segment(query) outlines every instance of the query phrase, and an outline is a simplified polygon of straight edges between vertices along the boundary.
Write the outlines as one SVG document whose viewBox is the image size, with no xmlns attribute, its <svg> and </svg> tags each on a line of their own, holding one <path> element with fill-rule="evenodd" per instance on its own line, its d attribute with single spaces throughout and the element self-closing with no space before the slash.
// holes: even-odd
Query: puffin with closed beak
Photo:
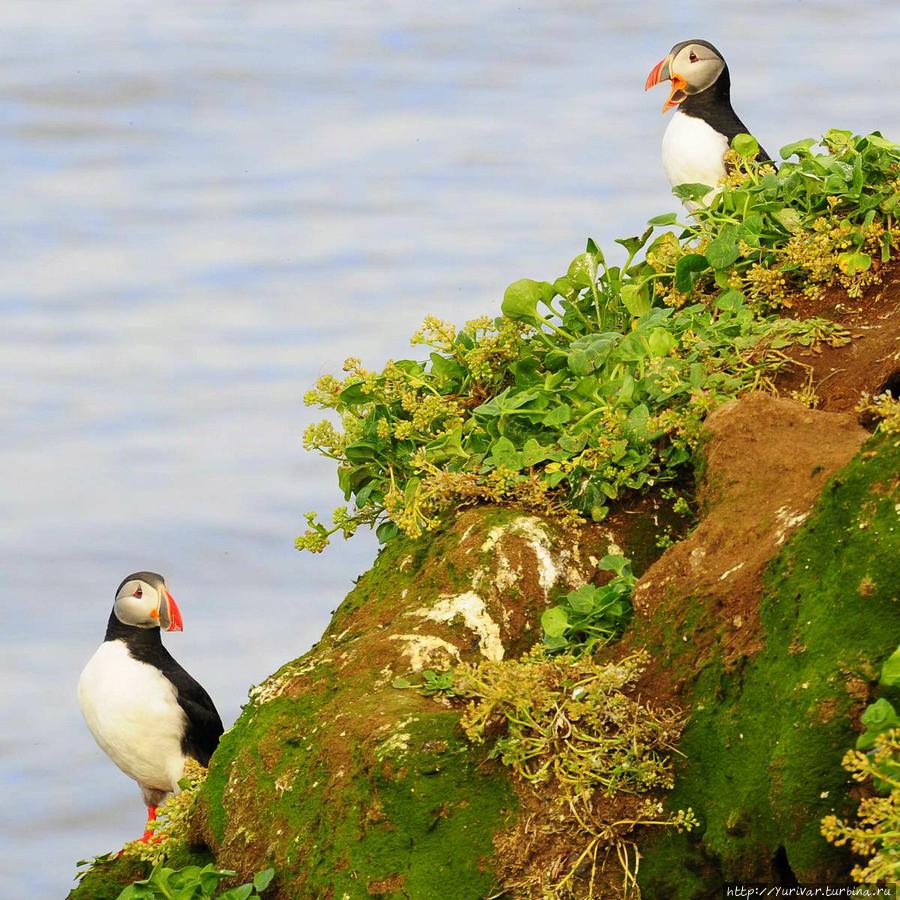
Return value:
<svg viewBox="0 0 900 900">
<path fill-rule="evenodd" d="M 688 183 L 704 184 L 714 188 L 726 176 L 725 155 L 736 135 L 750 132 L 732 109 L 730 97 L 730 77 L 728 68 L 721 53 L 708 41 L 693 39 L 676 44 L 665 58 L 653 68 L 646 80 L 645 91 L 664 81 L 671 82 L 670 93 L 661 111 L 676 110 L 664 134 L 662 144 L 662 163 L 672 186 Z M 761 148 L 756 160 L 770 161 L 768 154 Z M 714 196 L 714 191 L 706 196 L 706 203 Z"/>
<path fill-rule="evenodd" d="M 81 673 L 78 688 L 79 704 L 88 726 L 98 744 L 124 773 L 139 784 L 147 809 L 147 827 L 141 840 L 147 842 L 154 838 L 148 823 L 156 817 L 156 808 L 166 795 L 177 790 L 188 756 L 206 767 L 223 731 L 221 719 L 207 692 L 179 665 L 162 644 L 161 631 L 182 631 L 182 616 L 161 575 L 144 571 L 127 576 L 117 590 L 104 641 Z"/>
</svg>

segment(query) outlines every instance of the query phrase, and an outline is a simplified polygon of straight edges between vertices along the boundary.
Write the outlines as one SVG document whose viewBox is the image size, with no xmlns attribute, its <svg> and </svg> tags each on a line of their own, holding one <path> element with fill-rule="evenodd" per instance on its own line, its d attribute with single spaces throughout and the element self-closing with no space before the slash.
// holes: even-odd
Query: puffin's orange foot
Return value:
<svg viewBox="0 0 900 900">
<path fill-rule="evenodd" d="M 150 828 L 150 823 L 156 819 L 157 809 L 155 806 L 147 806 L 147 826 L 142 836 L 135 842 L 144 843 L 157 843 L 162 839 L 160 835 L 156 835 L 155 831 Z"/>
</svg>

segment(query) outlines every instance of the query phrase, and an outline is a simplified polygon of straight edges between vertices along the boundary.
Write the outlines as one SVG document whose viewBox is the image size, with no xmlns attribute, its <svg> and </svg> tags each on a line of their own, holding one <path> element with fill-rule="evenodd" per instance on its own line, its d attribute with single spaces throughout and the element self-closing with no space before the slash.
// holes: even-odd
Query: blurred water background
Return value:
<svg viewBox="0 0 900 900">
<path fill-rule="evenodd" d="M 504 285 L 520 277 L 555 278 L 591 235 L 603 243 L 641 230 L 647 217 L 676 208 L 658 162 L 664 88 L 644 96 L 644 76 L 677 40 L 697 36 L 716 42 L 731 65 L 735 108 L 772 154 L 786 142 L 838 126 L 900 137 L 895 85 L 900 8 L 881 2 L 680 2 L 676 4 L 529 0 L 331 2 L 124 0 L 6 0 L 0 7 L 0 524 L 0 583 L 4 613 L 0 644 L 0 897 L 64 897 L 78 859 L 117 847 L 140 833 L 144 814 L 137 788 L 101 754 L 81 721 L 74 693 L 79 671 L 101 639 L 114 589 L 125 573 L 146 568 L 164 573 L 185 617 L 185 634 L 168 636 L 168 646 L 216 699 L 227 725 L 233 721 L 249 687 L 316 641 L 333 609 L 376 552 L 370 536 L 335 545 L 322 557 L 301 556 L 291 548 L 306 509 L 330 510 L 341 502 L 331 465 L 303 452 L 299 437 L 312 416 L 300 399 L 315 378 L 353 354 L 372 366 L 407 353 L 407 339 L 427 312 L 459 322 L 497 309 Z"/>
</svg>

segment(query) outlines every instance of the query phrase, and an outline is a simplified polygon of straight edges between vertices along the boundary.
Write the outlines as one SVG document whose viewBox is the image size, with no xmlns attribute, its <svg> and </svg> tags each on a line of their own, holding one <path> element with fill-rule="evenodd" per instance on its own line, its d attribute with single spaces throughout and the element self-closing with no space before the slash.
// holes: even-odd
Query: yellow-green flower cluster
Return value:
<svg viewBox="0 0 900 900">
<path fill-rule="evenodd" d="M 456 327 L 450 323 L 431 315 L 427 315 L 420 329 L 414 333 L 410 341 L 411 345 L 425 345 L 444 353 L 452 355 L 455 351 Z"/>
<path fill-rule="evenodd" d="M 830 814 L 822 820 L 821 831 L 824 837 L 837 846 L 849 845 L 853 852 L 867 858 L 866 863 L 855 865 L 851 874 L 858 883 L 896 885 L 900 880 L 900 729 L 895 729 L 878 736 L 872 753 L 851 750 L 844 756 L 843 765 L 856 782 L 876 782 L 885 796 L 866 796 L 860 801 L 855 822 L 848 822 Z"/>
<path fill-rule="evenodd" d="M 880 431 L 889 434 L 900 434 L 900 400 L 896 399 L 889 391 L 872 397 L 865 395 L 857 408 L 858 413 L 869 415 L 876 420 Z"/>
<path fill-rule="evenodd" d="M 153 837 L 148 841 L 134 841 L 126 844 L 122 851 L 122 855 L 155 864 L 164 862 L 177 850 L 183 849 L 189 844 L 192 820 L 196 807 L 199 789 L 205 780 L 207 770 L 191 758 L 187 758 L 183 777 L 179 783 L 180 791 L 171 795 L 158 807 L 156 819 L 148 823 L 148 827 L 153 833 Z"/>
<path fill-rule="evenodd" d="M 475 382 L 493 382 L 502 376 L 506 366 L 517 358 L 524 329 L 521 324 L 507 319 L 499 320 L 499 326 L 487 318 L 474 320 L 467 324 L 467 329 L 477 337 L 474 347 L 463 354 L 463 360 Z"/>
</svg>

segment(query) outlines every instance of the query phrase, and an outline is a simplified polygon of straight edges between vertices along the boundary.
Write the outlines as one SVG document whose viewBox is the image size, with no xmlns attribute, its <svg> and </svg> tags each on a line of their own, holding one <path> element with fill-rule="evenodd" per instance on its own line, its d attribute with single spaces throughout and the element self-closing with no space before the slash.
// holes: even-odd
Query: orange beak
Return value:
<svg viewBox="0 0 900 900">
<path fill-rule="evenodd" d="M 165 590 L 166 616 L 168 623 L 166 630 L 170 632 L 175 631 L 183 631 L 183 623 L 180 611 L 172 595 Z"/>
<path fill-rule="evenodd" d="M 685 91 L 687 83 L 682 77 L 671 72 L 671 54 L 656 64 L 647 77 L 645 84 L 645 91 L 666 80 L 670 81 L 672 86 L 668 97 L 662 108 L 663 113 L 678 106 L 687 96 Z"/>
</svg>

